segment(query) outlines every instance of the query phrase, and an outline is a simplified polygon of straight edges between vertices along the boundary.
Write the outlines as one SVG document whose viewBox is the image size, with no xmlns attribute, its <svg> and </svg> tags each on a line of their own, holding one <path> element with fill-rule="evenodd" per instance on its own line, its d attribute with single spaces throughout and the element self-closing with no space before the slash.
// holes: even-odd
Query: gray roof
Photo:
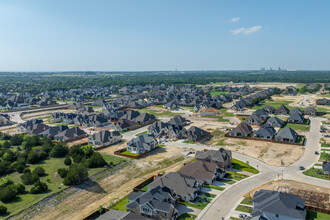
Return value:
<svg viewBox="0 0 330 220">
<path fill-rule="evenodd" d="M 197 151 L 196 154 L 196 158 L 199 159 L 204 160 L 208 158 L 213 161 L 218 162 L 224 162 L 228 160 L 231 157 L 232 153 L 230 150 L 226 150 L 223 148 L 218 149 L 220 150 L 210 150 L 205 152 L 201 151 Z"/>
<path fill-rule="evenodd" d="M 261 127 L 255 132 L 254 131 L 254 135 L 259 135 L 264 137 L 269 136 L 269 137 L 273 137 L 276 131 L 275 130 L 271 125 L 265 124 L 267 125 L 264 125 Z"/>
<path fill-rule="evenodd" d="M 127 142 L 127 145 L 131 145 L 136 147 L 139 148 L 145 149 L 146 145 L 148 145 L 154 142 L 158 142 L 157 141 L 154 136 L 146 133 L 143 133 L 141 134 L 137 137 L 132 139 L 131 141 Z"/>
<path fill-rule="evenodd" d="M 104 143 L 108 142 L 114 137 L 121 136 L 120 132 L 116 131 L 111 132 L 107 130 L 100 130 L 102 131 L 93 134 L 90 138 L 94 140 L 99 141 L 102 143 Z"/>
<path fill-rule="evenodd" d="M 190 121 L 188 120 L 187 120 L 183 117 L 179 115 L 175 115 L 174 117 L 170 119 L 168 123 L 171 124 L 181 125 L 181 126 L 187 123 L 188 122 Z"/>
<path fill-rule="evenodd" d="M 244 122 L 241 122 L 237 127 L 233 129 L 234 132 L 246 134 L 250 134 L 252 131 L 253 130 L 252 127 Z"/>
<path fill-rule="evenodd" d="M 286 106 L 282 105 L 274 111 L 276 112 L 274 113 L 279 114 L 283 114 L 284 115 L 289 114 L 290 111 Z"/>
<path fill-rule="evenodd" d="M 265 190 L 260 190 L 255 192 L 252 200 L 254 205 L 253 212 L 252 211 L 251 216 L 260 215 L 260 212 L 265 213 L 269 213 L 278 214 L 283 217 L 286 216 L 290 218 L 299 219 L 306 219 L 306 210 L 302 209 L 297 209 L 297 206 L 304 207 L 305 203 L 303 199 L 298 196 L 290 194 L 275 191 Z"/>
<path fill-rule="evenodd" d="M 282 127 L 284 123 L 282 120 L 276 117 L 271 117 L 273 118 L 269 118 L 266 123 L 267 124 L 269 124 L 275 127 Z"/>
<path fill-rule="evenodd" d="M 299 121 L 304 122 L 304 119 L 303 115 L 298 112 L 299 111 L 295 111 L 289 116 L 288 121 Z"/>
<path fill-rule="evenodd" d="M 282 129 L 277 133 L 277 135 L 275 136 L 288 139 L 293 139 L 294 141 L 297 137 L 297 134 L 293 129 L 289 127 L 286 127 Z"/>
<path fill-rule="evenodd" d="M 198 182 L 200 183 L 203 181 L 198 181 L 194 178 L 188 177 L 176 172 L 171 172 L 157 179 L 148 186 L 152 188 L 159 186 L 165 186 L 175 191 L 177 195 L 184 196 L 189 196 L 197 191 L 198 191 L 197 186 Z"/>
<path fill-rule="evenodd" d="M 110 209 L 112 210 L 110 210 L 102 215 L 95 220 L 120 220 L 122 219 L 130 213 L 131 212 L 128 212 L 116 210 Z"/>
<path fill-rule="evenodd" d="M 295 112 L 299 112 L 297 113 L 303 114 L 303 111 L 297 107 L 294 108 L 290 110 L 290 114 L 293 114 Z"/>
</svg>

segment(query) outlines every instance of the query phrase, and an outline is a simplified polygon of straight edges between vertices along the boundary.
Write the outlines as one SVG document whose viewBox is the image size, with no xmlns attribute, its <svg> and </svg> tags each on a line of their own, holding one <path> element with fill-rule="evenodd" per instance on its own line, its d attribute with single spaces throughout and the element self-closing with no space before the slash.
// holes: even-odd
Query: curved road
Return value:
<svg viewBox="0 0 330 220">
<path fill-rule="evenodd" d="M 314 165 L 319 159 L 320 155 L 315 155 L 315 151 L 320 152 L 320 147 L 319 140 L 321 135 L 319 131 L 322 119 L 320 118 L 311 118 L 311 122 L 310 131 L 306 133 L 306 143 L 304 155 L 295 163 L 285 167 L 270 166 L 256 159 L 233 152 L 233 157 L 243 161 L 249 161 L 249 164 L 257 168 L 261 172 L 258 174 L 250 177 L 246 179 L 242 180 L 231 186 L 213 200 L 199 215 L 196 219 L 221 219 L 222 217 L 229 219 L 229 215 L 232 209 L 236 207 L 236 203 L 247 193 L 257 187 L 272 180 L 275 180 L 283 175 L 283 179 L 286 179 L 298 181 L 317 186 L 330 188 L 330 181 L 310 177 L 303 175 L 301 171 L 298 170 L 299 166 L 303 166 L 307 169 Z M 205 149 L 217 149 L 204 145 L 195 145 L 176 142 L 174 143 L 168 143 L 181 147 L 193 148 L 198 150 Z"/>
</svg>

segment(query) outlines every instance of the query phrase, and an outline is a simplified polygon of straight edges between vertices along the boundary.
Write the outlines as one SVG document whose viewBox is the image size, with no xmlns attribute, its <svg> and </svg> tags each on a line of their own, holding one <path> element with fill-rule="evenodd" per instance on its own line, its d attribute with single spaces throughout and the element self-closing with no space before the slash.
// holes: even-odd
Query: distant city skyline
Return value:
<svg viewBox="0 0 330 220">
<path fill-rule="evenodd" d="M 208 0 L 204 1 L 190 0 L 175 1 L 143 0 L 99 0 L 95 1 L 77 0 L 64 1 L 20 0 L 1 0 L 0 5 L 0 71 L 30 72 L 93 71 L 150 71 L 237 70 L 259 70 L 263 68 L 276 70 L 279 68 L 287 70 L 330 70 L 330 15 L 328 11 L 330 7 L 330 1 L 324 0 L 313 1 L 301 0 L 292 0 L 266 1 L 260 0 L 246 1 L 242 0 L 232 1 Z"/>
</svg>

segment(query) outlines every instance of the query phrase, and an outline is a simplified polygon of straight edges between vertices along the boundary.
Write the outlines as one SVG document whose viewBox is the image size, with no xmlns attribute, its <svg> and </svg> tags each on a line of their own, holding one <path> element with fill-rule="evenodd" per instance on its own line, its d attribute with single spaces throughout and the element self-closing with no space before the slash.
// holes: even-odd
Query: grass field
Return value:
<svg viewBox="0 0 330 220">
<path fill-rule="evenodd" d="M 183 115 L 183 113 L 175 113 L 168 111 L 164 109 L 164 111 L 160 110 L 151 110 L 147 108 L 144 108 L 137 110 L 141 113 L 148 113 L 153 115 L 157 117 L 172 117 L 176 115 Z"/>
<path fill-rule="evenodd" d="M 330 215 L 328 214 L 318 212 L 312 211 L 307 210 L 307 212 L 306 219 L 309 220 L 321 220 L 330 219 Z"/>
<path fill-rule="evenodd" d="M 211 97 L 213 97 L 217 95 L 224 94 L 229 94 L 229 92 L 223 91 L 213 91 L 211 92 L 210 93 Z"/>
<path fill-rule="evenodd" d="M 327 180 L 330 180 L 327 174 L 324 174 L 321 169 L 313 168 L 311 168 L 303 172 L 304 175 L 310 176 L 316 178 Z"/>
<path fill-rule="evenodd" d="M 252 205 L 253 204 L 252 199 L 251 197 L 247 197 L 245 198 L 244 198 L 242 202 L 241 203 L 241 204 Z"/>
<path fill-rule="evenodd" d="M 236 209 L 234 210 L 239 211 L 247 213 L 251 213 L 253 208 L 251 207 L 246 206 L 242 205 L 238 205 Z"/>
<path fill-rule="evenodd" d="M 185 213 L 181 215 L 176 219 L 179 220 L 191 220 L 196 219 L 197 216 L 193 214 L 187 213 Z"/>
<path fill-rule="evenodd" d="M 125 151 L 120 153 L 132 156 L 137 156 L 140 154 L 132 153 L 131 152 L 127 150 Z"/>
<path fill-rule="evenodd" d="M 247 176 L 243 174 L 237 173 L 236 174 L 233 172 L 227 171 L 225 177 L 228 178 L 239 181 L 240 180 L 245 179 L 243 178 L 247 178 Z"/>
<path fill-rule="evenodd" d="M 128 199 L 128 195 L 126 196 L 111 206 L 110 209 L 113 209 L 121 211 L 126 211 L 126 205 L 128 202 L 127 197 Z"/>
<path fill-rule="evenodd" d="M 236 169 L 252 173 L 256 174 L 260 172 L 259 171 L 253 167 L 244 162 L 241 161 L 233 158 L 232 161 L 234 170 L 235 169 Z"/>
<path fill-rule="evenodd" d="M 237 181 L 232 180 L 222 179 L 218 181 L 228 184 L 230 184 L 230 185 L 235 183 Z"/>
<path fill-rule="evenodd" d="M 287 122 L 286 127 L 289 127 L 293 129 L 294 130 L 298 131 L 302 131 L 306 132 L 310 130 L 310 125 L 304 124 L 298 124 L 288 123 Z"/>
<path fill-rule="evenodd" d="M 67 186 L 61 184 L 63 180 L 57 173 L 58 168 L 63 168 L 67 167 L 64 163 L 64 158 L 49 158 L 37 164 L 32 165 L 28 165 L 32 172 L 36 166 L 40 166 L 44 168 L 46 172 L 46 176 L 40 178 L 41 181 L 47 183 L 48 187 L 48 192 L 40 194 L 30 194 L 28 193 L 18 196 L 17 199 L 9 203 L 4 204 L 0 201 L 0 205 L 4 205 L 8 208 L 9 216 L 16 214 L 21 211 L 29 207 L 45 198 L 53 194 L 61 191 L 67 188 Z M 108 164 L 111 162 L 115 165 L 125 160 L 118 157 L 107 155 L 102 155 Z M 15 183 L 22 183 L 20 177 L 22 174 L 15 172 L 7 176 Z M 105 169 L 107 169 L 103 167 L 90 169 L 88 171 L 89 176 L 91 176 Z M 30 186 L 25 186 L 27 191 L 31 189 L 32 185 Z"/>
<path fill-rule="evenodd" d="M 205 187 L 217 190 L 222 191 L 226 188 L 218 186 L 212 185 L 204 185 L 204 187 Z"/>
<path fill-rule="evenodd" d="M 229 122 L 229 120 L 227 119 L 222 118 L 225 116 L 213 115 L 202 115 L 202 117 L 207 118 L 214 118 L 218 119 L 219 122 Z"/>
</svg>

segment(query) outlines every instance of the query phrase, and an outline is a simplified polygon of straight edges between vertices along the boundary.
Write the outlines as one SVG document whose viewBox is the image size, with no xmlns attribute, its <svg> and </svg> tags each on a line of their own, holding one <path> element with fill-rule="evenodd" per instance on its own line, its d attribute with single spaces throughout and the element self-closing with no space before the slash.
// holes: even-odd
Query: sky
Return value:
<svg viewBox="0 0 330 220">
<path fill-rule="evenodd" d="M 324 0 L 225 0 L 82 0 L 0 0 L 0 71 L 126 71 L 187 70 L 255 70 L 263 67 L 308 70 L 330 70 L 330 0 Z"/>
</svg>

